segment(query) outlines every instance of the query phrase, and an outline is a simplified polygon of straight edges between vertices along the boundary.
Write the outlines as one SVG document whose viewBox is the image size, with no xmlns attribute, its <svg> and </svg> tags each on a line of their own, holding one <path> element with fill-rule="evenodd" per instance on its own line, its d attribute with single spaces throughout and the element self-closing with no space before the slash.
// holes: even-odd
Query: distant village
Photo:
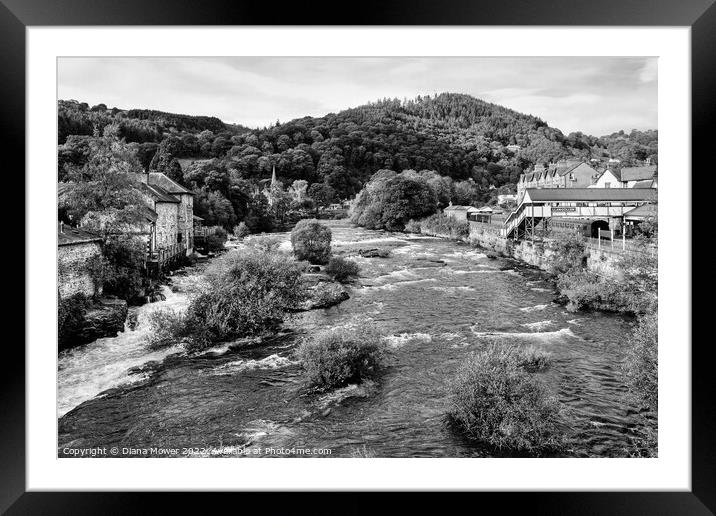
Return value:
<svg viewBox="0 0 716 516">
<path fill-rule="evenodd" d="M 547 165 L 536 165 L 532 171 L 520 175 L 516 193 L 497 195 L 497 206 L 459 206 L 451 204 L 443 210 L 446 216 L 475 223 L 506 238 L 532 238 L 547 231 L 577 232 L 589 238 L 603 239 L 627 238 L 638 224 L 657 215 L 657 166 L 648 163 L 633 167 L 621 167 L 617 160 L 611 160 L 602 166 L 598 163 L 579 160 L 564 160 Z M 202 219 L 193 213 L 193 193 L 162 173 L 150 172 L 139 176 L 140 191 L 145 202 L 141 222 L 130 230 L 145 239 L 147 252 L 145 274 L 155 276 L 181 262 L 181 258 L 202 250 L 206 238 L 216 231 L 216 227 L 205 227 Z M 102 237 L 87 230 L 59 222 L 58 228 L 59 297 L 63 299 L 79 293 L 91 297 L 101 295 L 101 285 L 94 281 L 89 265 L 93 258 L 102 256 Z M 271 182 L 267 180 L 263 193 L 271 204 L 271 185 L 276 181 L 275 170 Z M 61 200 L 67 188 L 67 183 L 59 183 L 58 195 Z M 328 209 L 341 210 L 347 206 L 336 203 Z"/>
<path fill-rule="evenodd" d="M 655 220 L 657 216 L 657 199 L 658 177 L 657 166 L 648 162 L 639 166 L 621 167 L 618 160 L 610 160 L 603 166 L 599 166 L 599 160 L 584 161 L 575 159 L 558 161 L 547 166 L 537 164 L 532 171 L 520 175 L 516 193 L 498 195 L 498 207 L 449 206 L 443 211 L 447 216 L 460 220 L 467 220 L 483 226 L 485 230 L 495 232 L 502 237 L 518 240 L 543 235 L 550 231 L 578 233 L 590 239 L 597 239 L 596 245 L 601 246 L 601 239 L 609 239 L 612 248 L 615 237 L 623 239 L 622 247 L 626 249 L 626 239 L 630 237 L 638 225 L 647 220 Z"/>
</svg>

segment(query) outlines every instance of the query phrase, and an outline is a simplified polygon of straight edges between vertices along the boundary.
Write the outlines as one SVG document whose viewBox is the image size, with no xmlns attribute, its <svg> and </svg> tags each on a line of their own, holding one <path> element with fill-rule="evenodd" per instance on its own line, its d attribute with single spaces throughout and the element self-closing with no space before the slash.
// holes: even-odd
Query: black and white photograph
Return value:
<svg viewBox="0 0 716 516">
<path fill-rule="evenodd" d="M 526 56 L 522 57 L 58 57 L 57 62 L 57 457 L 65 458 L 659 458 L 658 389 L 658 58 L 651 56 Z M 661 178 L 685 173 L 666 169 Z"/>
</svg>

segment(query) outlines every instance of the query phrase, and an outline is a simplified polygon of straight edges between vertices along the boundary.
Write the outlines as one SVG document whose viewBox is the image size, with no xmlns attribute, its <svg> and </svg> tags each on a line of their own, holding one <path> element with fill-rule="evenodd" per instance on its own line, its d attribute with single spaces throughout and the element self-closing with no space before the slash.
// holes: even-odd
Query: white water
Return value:
<svg viewBox="0 0 716 516">
<path fill-rule="evenodd" d="M 186 295 L 174 293 L 165 285 L 161 290 L 166 300 L 142 306 L 137 309 L 137 322 L 136 329 L 131 331 L 125 323 L 125 330 L 113 338 L 102 338 L 88 344 L 62 351 L 58 358 L 58 394 L 57 417 L 59 418 L 74 407 L 108 389 L 142 380 L 144 376 L 140 374 L 130 374 L 129 370 L 153 361 L 160 361 L 170 354 L 180 352 L 182 348 L 175 346 L 155 351 L 147 349 L 147 314 L 159 309 L 184 309 L 189 301 Z"/>
</svg>

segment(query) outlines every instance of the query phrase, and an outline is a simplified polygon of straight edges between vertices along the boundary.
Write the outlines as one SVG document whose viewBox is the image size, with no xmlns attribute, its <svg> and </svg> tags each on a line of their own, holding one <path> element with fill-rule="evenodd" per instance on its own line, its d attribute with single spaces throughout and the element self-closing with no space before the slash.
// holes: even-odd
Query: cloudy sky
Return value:
<svg viewBox="0 0 716 516">
<path fill-rule="evenodd" d="M 284 58 L 262 57 L 210 58 L 139 58 L 61 58 L 58 62 L 58 95 L 60 99 L 73 99 L 93 105 L 99 103 L 121 108 L 147 108 L 186 114 L 215 116 L 227 122 L 259 127 L 308 115 L 320 116 L 381 98 L 406 98 L 442 92 L 464 93 L 539 117 L 566 133 L 577 131 L 599 136 L 621 130 L 657 128 L 657 59 L 648 57 L 446 58 Z"/>
</svg>

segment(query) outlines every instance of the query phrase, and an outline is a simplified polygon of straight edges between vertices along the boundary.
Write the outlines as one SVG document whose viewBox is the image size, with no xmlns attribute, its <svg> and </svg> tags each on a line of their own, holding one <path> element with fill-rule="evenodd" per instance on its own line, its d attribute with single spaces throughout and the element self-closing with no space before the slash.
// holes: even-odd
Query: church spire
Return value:
<svg viewBox="0 0 716 516">
<path fill-rule="evenodd" d="M 272 177 L 271 182 L 271 186 L 275 186 L 277 180 L 276 176 L 275 165 L 273 165 Z"/>
</svg>

